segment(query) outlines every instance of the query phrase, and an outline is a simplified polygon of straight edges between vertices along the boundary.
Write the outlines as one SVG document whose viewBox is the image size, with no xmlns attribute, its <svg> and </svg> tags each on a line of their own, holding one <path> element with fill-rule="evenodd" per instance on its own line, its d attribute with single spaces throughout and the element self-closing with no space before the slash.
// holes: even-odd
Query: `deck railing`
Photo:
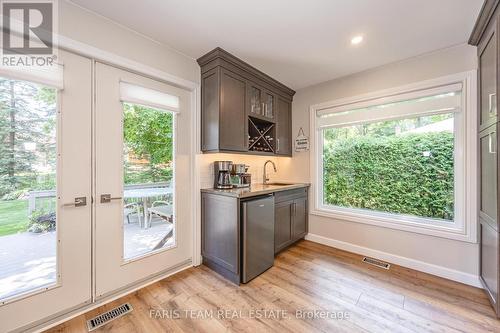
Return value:
<svg viewBox="0 0 500 333">
<path fill-rule="evenodd" d="M 56 200 L 53 199 L 56 197 L 56 190 L 45 190 L 41 191 L 32 191 L 28 192 L 28 217 L 34 212 L 41 206 L 48 211 L 55 211 L 55 204 Z M 170 187 L 172 183 L 168 182 L 158 182 L 160 183 L 137 184 L 125 185 L 124 188 L 125 190 L 136 189 L 155 188 L 162 187 Z"/>
</svg>

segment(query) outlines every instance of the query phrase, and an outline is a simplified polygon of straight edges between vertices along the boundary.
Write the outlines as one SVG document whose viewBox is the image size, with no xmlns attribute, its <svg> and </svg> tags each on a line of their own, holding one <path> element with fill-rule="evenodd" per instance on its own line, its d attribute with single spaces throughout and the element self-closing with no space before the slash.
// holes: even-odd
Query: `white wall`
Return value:
<svg viewBox="0 0 500 333">
<path fill-rule="evenodd" d="M 393 259 L 402 264 L 471 283 L 477 283 L 478 267 L 478 244 L 468 243 L 363 224 L 310 215 L 308 232 L 325 238 L 332 244 L 370 255 L 383 256 L 386 260 Z M 466 45 L 461 45 L 387 65 L 299 90 L 294 97 L 293 106 L 293 133 L 295 136 L 301 126 L 309 136 L 309 109 L 311 105 L 389 88 L 469 70 L 477 68 L 476 48 Z M 280 174 L 288 175 L 287 180 L 303 182 L 310 182 L 309 152 L 294 153 L 293 159 L 280 161 Z"/>
<path fill-rule="evenodd" d="M 117 24 L 101 16 L 91 12 L 65 0 L 59 1 L 59 34 L 66 37 L 92 46 L 100 49 L 160 70 L 181 78 L 195 82 L 200 82 L 200 70 L 198 65 L 195 60 L 165 45 L 152 40 L 133 31 Z"/>
</svg>

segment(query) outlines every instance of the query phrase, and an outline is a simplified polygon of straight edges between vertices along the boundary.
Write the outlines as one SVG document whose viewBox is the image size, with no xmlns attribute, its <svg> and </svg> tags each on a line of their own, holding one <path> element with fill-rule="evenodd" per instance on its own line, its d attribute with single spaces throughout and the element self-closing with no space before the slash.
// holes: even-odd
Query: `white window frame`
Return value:
<svg viewBox="0 0 500 333">
<path fill-rule="evenodd" d="M 477 149 L 478 142 L 477 135 L 477 70 L 472 70 L 438 78 L 352 97 L 345 98 L 310 106 L 310 120 L 311 146 L 310 150 L 311 190 L 312 197 L 310 211 L 314 215 L 340 220 L 377 226 L 474 243 L 477 242 Z M 446 223 L 434 219 L 372 211 L 363 209 L 349 208 L 327 205 L 323 204 L 323 161 L 322 157 L 323 141 L 322 131 L 318 125 L 318 112 L 328 109 L 337 108 L 341 110 L 340 106 L 351 105 L 353 109 L 360 105 L 364 105 L 371 100 L 409 93 L 457 83 L 462 84 L 461 101 L 461 111 L 455 114 L 455 217 L 454 222 Z"/>
</svg>

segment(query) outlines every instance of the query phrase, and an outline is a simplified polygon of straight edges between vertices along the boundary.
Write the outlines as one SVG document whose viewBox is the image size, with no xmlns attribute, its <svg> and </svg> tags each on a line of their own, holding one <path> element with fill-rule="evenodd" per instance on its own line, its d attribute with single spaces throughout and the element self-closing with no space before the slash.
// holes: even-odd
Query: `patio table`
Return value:
<svg viewBox="0 0 500 333">
<path fill-rule="evenodd" d="M 145 222 L 147 217 L 147 211 L 149 203 L 150 198 L 154 197 L 158 197 L 171 194 L 173 193 L 173 189 L 170 187 L 146 187 L 144 188 L 140 188 L 124 189 L 124 193 L 123 197 L 126 199 L 136 198 L 141 199 L 143 206 L 143 215 L 141 228 L 147 225 Z"/>
</svg>

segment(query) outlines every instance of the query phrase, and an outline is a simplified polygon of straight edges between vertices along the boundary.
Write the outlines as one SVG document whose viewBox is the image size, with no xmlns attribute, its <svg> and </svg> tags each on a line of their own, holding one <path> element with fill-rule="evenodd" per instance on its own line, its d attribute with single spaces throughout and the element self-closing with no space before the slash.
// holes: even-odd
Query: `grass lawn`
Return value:
<svg viewBox="0 0 500 333">
<path fill-rule="evenodd" d="M 27 200 L 14 200 L 10 201 L 0 201 L 0 236 L 6 236 L 4 235 L 14 234 L 18 232 L 25 231 L 27 228 L 29 220 L 27 214 L 27 208 L 28 204 Z"/>
</svg>

